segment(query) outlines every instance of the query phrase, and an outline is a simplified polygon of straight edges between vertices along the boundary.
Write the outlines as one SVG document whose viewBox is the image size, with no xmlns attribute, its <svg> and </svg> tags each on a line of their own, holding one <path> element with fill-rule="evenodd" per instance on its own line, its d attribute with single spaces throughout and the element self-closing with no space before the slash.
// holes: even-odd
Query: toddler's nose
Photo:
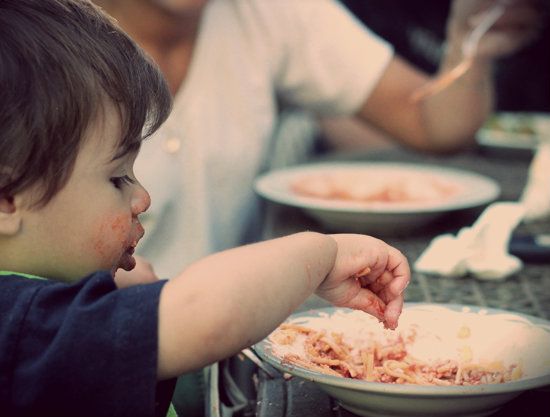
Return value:
<svg viewBox="0 0 550 417">
<path fill-rule="evenodd" d="M 134 215 L 138 215 L 146 211 L 149 207 L 151 203 L 151 199 L 149 193 L 139 183 L 137 188 L 131 201 L 131 205 L 132 211 Z"/>
</svg>

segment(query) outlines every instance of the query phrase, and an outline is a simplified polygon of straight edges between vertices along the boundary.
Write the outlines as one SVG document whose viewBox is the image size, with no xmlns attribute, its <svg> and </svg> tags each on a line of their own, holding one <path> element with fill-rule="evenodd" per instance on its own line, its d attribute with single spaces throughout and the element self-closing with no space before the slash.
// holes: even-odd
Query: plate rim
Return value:
<svg viewBox="0 0 550 417">
<path fill-rule="evenodd" d="M 254 189 L 257 194 L 270 201 L 285 205 L 302 209 L 338 213 L 377 214 L 387 215 L 402 214 L 442 213 L 482 206 L 496 200 L 501 194 L 500 184 L 493 178 L 479 173 L 458 168 L 443 166 L 435 164 L 426 164 L 410 162 L 362 161 L 335 161 L 333 162 L 314 162 L 301 164 L 270 171 L 259 176 L 254 181 Z M 485 195 L 472 198 L 468 201 L 459 198 L 446 201 L 434 206 L 399 205 L 378 203 L 374 206 L 358 202 L 351 202 L 343 200 L 333 200 L 302 196 L 288 192 L 280 192 L 273 189 L 273 183 L 282 177 L 318 171 L 320 169 L 342 169 L 373 168 L 377 166 L 387 168 L 409 169 L 419 172 L 435 172 L 444 173 L 451 176 L 467 178 L 477 181 L 487 189 Z"/>
<path fill-rule="evenodd" d="M 483 396 L 513 393 L 546 386 L 550 386 L 550 374 L 546 375 L 498 384 L 485 384 L 469 386 L 447 386 L 404 384 L 392 384 L 351 379 L 313 372 L 295 365 L 287 364 L 267 353 L 269 341 L 267 337 L 251 347 L 260 358 L 281 371 L 312 381 L 321 385 L 338 388 L 344 388 L 366 393 L 391 394 L 398 394 L 402 396 L 417 397 L 446 397 Z M 473 312 L 485 311 L 489 314 L 514 314 L 534 325 L 547 327 L 550 333 L 550 321 L 542 318 L 510 310 L 464 304 L 416 302 L 405 302 L 404 308 L 424 307 L 443 307 L 455 311 L 460 311 L 466 308 Z M 308 317 L 313 313 L 317 314 L 334 312 L 338 310 L 353 311 L 349 308 L 329 306 L 311 309 L 291 314 L 285 321 L 292 318 Z"/>
</svg>

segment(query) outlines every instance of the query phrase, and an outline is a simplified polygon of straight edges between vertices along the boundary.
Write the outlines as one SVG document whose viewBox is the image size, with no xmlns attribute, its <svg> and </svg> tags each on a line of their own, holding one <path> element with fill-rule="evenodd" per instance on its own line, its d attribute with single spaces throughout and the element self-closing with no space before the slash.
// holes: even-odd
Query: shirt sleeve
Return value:
<svg viewBox="0 0 550 417">
<path fill-rule="evenodd" d="M 367 28 L 354 16 L 338 2 L 329 0 L 305 0 L 288 2 L 283 0 L 277 3 L 279 8 L 278 27 L 271 29 L 283 39 L 276 79 L 278 91 L 285 101 L 308 108 L 317 112 L 347 114 L 356 112 L 365 101 L 379 80 L 393 55 L 393 47 Z"/>
<path fill-rule="evenodd" d="M 162 391 L 174 387 L 157 383 L 158 327 L 158 304 L 163 281 L 118 290 L 109 273 L 97 273 L 76 284 L 51 283 L 41 287 L 35 292 L 20 327 L 13 371 L 12 397 L 17 415 L 50 415 L 63 416 L 67 415 L 98 416 L 158 415 L 166 411 L 167 403 L 160 404 L 158 398 L 171 397 Z"/>
</svg>

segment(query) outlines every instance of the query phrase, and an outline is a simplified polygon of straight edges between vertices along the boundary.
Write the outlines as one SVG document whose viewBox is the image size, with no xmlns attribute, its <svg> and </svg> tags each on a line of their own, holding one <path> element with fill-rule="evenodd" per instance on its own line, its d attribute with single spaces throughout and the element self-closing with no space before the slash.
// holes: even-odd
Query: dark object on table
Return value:
<svg viewBox="0 0 550 417">
<path fill-rule="evenodd" d="M 550 263 L 550 235 L 548 234 L 533 235 L 529 234 L 514 234 L 509 244 L 509 252 L 526 262 L 537 263 Z"/>
</svg>

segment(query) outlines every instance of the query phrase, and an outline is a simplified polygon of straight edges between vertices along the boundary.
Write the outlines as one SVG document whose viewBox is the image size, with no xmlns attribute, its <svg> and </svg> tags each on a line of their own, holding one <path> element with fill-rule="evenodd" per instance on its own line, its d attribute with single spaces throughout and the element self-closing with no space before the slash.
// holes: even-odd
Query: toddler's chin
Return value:
<svg viewBox="0 0 550 417">
<path fill-rule="evenodd" d="M 134 269 L 136 265 L 136 261 L 133 255 L 130 254 L 126 252 L 121 257 L 119 261 L 118 266 L 116 269 L 122 269 L 126 271 L 130 271 Z"/>
</svg>

